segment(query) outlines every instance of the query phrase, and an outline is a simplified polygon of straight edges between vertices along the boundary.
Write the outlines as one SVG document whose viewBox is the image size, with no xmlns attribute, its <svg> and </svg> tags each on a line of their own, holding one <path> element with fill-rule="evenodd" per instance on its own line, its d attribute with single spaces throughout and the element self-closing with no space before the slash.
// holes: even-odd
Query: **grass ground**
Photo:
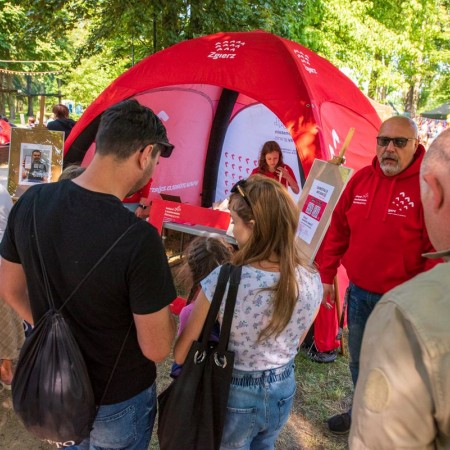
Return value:
<svg viewBox="0 0 450 450">
<path fill-rule="evenodd" d="M 279 439 L 278 449 L 327 450 L 338 450 L 347 449 L 347 436 L 336 436 L 330 433 L 324 421 L 330 416 L 344 411 L 351 405 L 352 385 L 348 368 L 348 358 L 340 355 L 334 363 L 323 364 L 311 361 L 304 353 L 299 353 L 296 360 L 297 393 L 290 419 Z"/>
</svg>

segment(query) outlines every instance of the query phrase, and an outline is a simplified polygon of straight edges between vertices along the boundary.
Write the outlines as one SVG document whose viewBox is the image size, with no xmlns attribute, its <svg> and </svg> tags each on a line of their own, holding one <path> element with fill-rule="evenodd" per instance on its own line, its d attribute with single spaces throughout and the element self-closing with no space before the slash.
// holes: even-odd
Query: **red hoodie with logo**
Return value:
<svg viewBox="0 0 450 450">
<path fill-rule="evenodd" d="M 323 283 L 332 284 L 340 263 L 346 268 L 349 280 L 359 287 L 371 292 L 382 294 L 434 266 L 437 262 L 421 257 L 422 254 L 433 250 L 425 227 L 423 211 L 420 197 L 419 176 L 420 165 L 425 153 L 424 147 L 419 145 L 412 164 L 402 172 L 394 176 L 385 176 L 375 156 L 371 166 L 364 167 L 353 176 L 346 187 L 333 213 L 331 223 L 325 239 L 322 245 L 319 269 Z"/>
</svg>

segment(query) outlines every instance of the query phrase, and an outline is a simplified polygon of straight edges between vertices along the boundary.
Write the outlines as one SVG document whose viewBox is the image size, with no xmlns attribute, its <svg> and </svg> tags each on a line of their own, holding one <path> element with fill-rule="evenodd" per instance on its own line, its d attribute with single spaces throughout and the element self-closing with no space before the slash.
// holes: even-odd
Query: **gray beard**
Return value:
<svg viewBox="0 0 450 450">
<path fill-rule="evenodd" d="M 385 164 L 383 158 L 380 162 L 380 167 L 384 174 L 388 176 L 392 176 L 398 174 L 400 171 L 400 165 L 398 160 L 397 160 L 395 165 L 389 164 Z"/>
</svg>

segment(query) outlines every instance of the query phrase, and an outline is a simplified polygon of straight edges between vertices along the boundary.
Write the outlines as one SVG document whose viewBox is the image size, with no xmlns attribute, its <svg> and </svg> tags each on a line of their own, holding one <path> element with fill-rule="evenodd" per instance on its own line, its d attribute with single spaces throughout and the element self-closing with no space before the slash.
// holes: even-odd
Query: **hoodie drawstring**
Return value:
<svg viewBox="0 0 450 450">
<path fill-rule="evenodd" d="M 365 219 L 368 219 L 369 216 L 371 211 L 375 195 L 379 182 L 379 177 L 375 177 L 375 182 L 372 186 L 372 188 L 369 194 L 369 203 L 365 217 Z"/>
</svg>

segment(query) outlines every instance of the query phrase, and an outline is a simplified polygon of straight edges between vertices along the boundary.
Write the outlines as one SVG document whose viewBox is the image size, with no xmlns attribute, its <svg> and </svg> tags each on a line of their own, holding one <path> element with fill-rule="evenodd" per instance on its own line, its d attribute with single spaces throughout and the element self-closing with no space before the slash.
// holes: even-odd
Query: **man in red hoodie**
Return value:
<svg viewBox="0 0 450 450">
<path fill-rule="evenodd" d="M 332 220 L 323 247 L 323 257 L 319 268 L 324 288 L 323 305 L 331 309 L 334 300 L 333 280 L 341 263 L 346 269 L 350 282 L 347 290 L 350 367 L 353 384 L 357 384 L 361 344 L 366 323 L 373 309 L 384 293 L 435 265 L 421 255 L 433 250 L 425 226 L 419 186 L 419 172 L 425 149 L 419 142 L 417 126 L 409 118 L 397 116 L 387 120 L 381 125 L 377 138 L 376 156 L 371 165 L 363 168 L 356 173 L 349 182 L 333 213 Z M 337 434 L 344 434 L 349 431 L 351 423 L 351 411 L 331 417 L 328 421 L 329 430 Z"/>
</svg>

